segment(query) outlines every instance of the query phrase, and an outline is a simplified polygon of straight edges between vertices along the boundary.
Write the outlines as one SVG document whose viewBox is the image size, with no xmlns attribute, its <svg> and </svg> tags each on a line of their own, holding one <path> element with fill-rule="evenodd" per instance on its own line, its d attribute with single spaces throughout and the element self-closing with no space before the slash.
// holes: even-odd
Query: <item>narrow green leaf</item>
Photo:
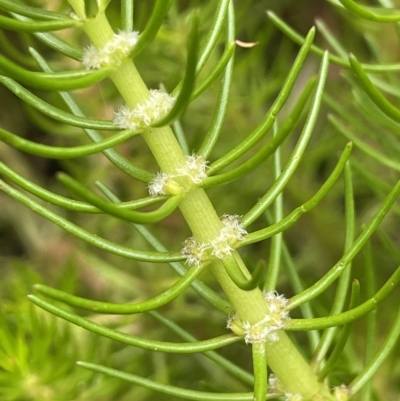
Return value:
<svg viewBox="0 0 400 401">
<path fill-rule="evenodd" d="M 124 142 L 133 136 L 138 133 L 128 130 L 119 132 L 103 140 L 93 144 L 84 145 L 72 147 L 61 147 L 39 144 L 25 139 L 0 128 L 0 140 L 15 148 L 30 154 L 49 158 L 62 159 L 76 158 L 90 155 L 98 153 Z"/>
<path fill-rule="evenodd" d="M 14 42 L 7 36 L 3 30 L 0 30 L 0 47 L 3 53 L 6 57 L 10 58 L 22 66 L 30 68 L 35 68 L 38 66 L 31 57 L 22 50 L 21 52 L 16 46 Z"/>
<path fill-rule="evenodd" d="M 124 31 L 129 32 L 133 31 L 133 24 L 134 4 L 134 0 L 121 0 L 121 30 Z"/>
<path fill-rule="evenodd" d="M 191 152 L 188 145 L 186 136 L 179 118 L 176 118 L 172 123 L 172 129 L 185 155 L 189 155 Z"/>
<path fill-rule="evenodd" d="M 60 122 L 77 127 L 104 130 L 109 130 L 114 131 L 121 129 L 117 127 L 110 121 L 89 119 L 89 118 L 77 116 L 66 112 L 44 101 L 13 80 L 4 76 L 0 76 L 0 82 L 22 100 L 27 104 L 42 112 L 44 114 Z"/>
<path fill-rule="evenodd" d="M 345 231 L 344 252 L 348 251 L 351 247 L 354 241 L 355 231 L 354 190 L 353 192 L 352 176 L 350 164 L 350 161 L 347 161 L 344 171 L 345 191 Z M 339 279 L 332 306 L 329 315 L 335 315 L 342 312 L 348 292 L 351 275 L 351 262 L 343 271 Z M 332 343 L 336 332 L 336 328 L 329 328 L 324 332 L 312 359 L 312 366 L 319 366 L 322 362 Z"/>
<path fill-rule="evenodd" d="M 231 84 L 233 77 L 233 72 L 234 60 L 233 55 L 234 47 L 232 47 L 232 56 L 228 59 L 221 83 L 214 114 L 208 131 L 197 153 L 202 156 L 207 160 L 219 137 L 224 123 L 227 111 Z M 234 44 L 235 34 L 235 19 L 233 3 L 231 2 L 228 10 L 227 33 L 227 42 L 233 44 Z M 228 47 L 224 54 L 229 52 L 229 44 Z M 213 79 L 213 72 L 208 77 Z M 199 89 L 203 90 L 204 86 Z M 194 94 L 191 98 L 195 98 Z"/>
<path fill-rule="evenodd" d="M 300 277 L 300 275 L 290 254 L 287 246 L 283 240 L 283 250 L 284 266 L 286 270 L 295 293 L 299 293 L 304 290 L 304 286 Z M 314 352 L 320 340 L 320 336 L 318 331 L 314 330 L 306 332 L 308 337 L 310 345 L 310 351 Z M 299 306 L 301 314 L 304 318 L 311 319 L 315 316 L 312 309 L 310 303 L 306 303 Z"/>
<path fill-rule="evenodd" d="M 250 158 L 239 166 L 225 173 L 220 174 L 208 177 L 201 185 L 204 188 L 229 183 L 245 175 L 259 166 L 271 156 L 298 124 L 300 119 L 301 114 L 315 86 L 316 79 L 313 76 L 308 82 L 295 105 L 288 118 L 283 122 L 276 135 Z M 210 176 L 213 171 L 211 166 L 207 172 Z"/>
<path fill-rule="evenodd" d="M 154 6 L 149 20 L 144 31 L 140 33 L 139 38 L 136 44 L 132 50 L 128 57 L 134 58 L 140 54 L 142 50 L 149 46 L 156 36 L 174 0 L 157 0 Z"/>
<path fill-rule="evenodd" d="M 344 59 L 346 59 L 348 55 L 348 53 L 345 48 L 341 45 L 340 41 L 336 38 L 332 32 L 322 19 L 316 17 L 315 22 L 316 26 L 318 30 L 323 36 L 327 42 L 334 50 L 338 55 Z"/>
<path fill-rule="evenodd" d="M 263 290 L 268 292 L 276 290 L 281 264 L 283 236 L 282 232 L 272 237 L 271 242 L 269 256 L 267 273 L 263 285 Z M 283 193 L 280 193 L 273 203 L 274 220 L 269 223 L 277 223 L 283 219 Z M 282 169 L 280 148 L 278 147 L 274 153 L 274 175 L 275 179 L 278 179 Z M 277 124 L 275 124 L 274 137 L 277 137 Z"/>
<path fill-rule="evenodd" d="M 322 99 L 323 92 L 328 73 L 329 63 L 328 52 L 326 52 L 322 60 L 320 68 L 319 77 L 313 100 L 302 132 L 289 160 L 280 176 L 262 198 L 258 201 L 256 205 L 245 214 L 242 219 L 243 224 L 247 226 L 256 220 L 271 204 L 282 191 L 297 168 L 304 153 L 309 141 L 318 117 Z"/>
<path fill-rule="evenodd" d="M 164 252 L 141 251 L 120 245 L 91 233 L 76 225 L 39 204 L 28 197 L 21 192 L 13 188 L 0 179 L 0 189 L 36 213 L 51 221 L 66 231 L 83 240 L 99 248 L 114 254 L 136 260 L 159 263 L 180 261 L 186 259 L 179 252 Z"/>
<path fill-rule="evenodd" d="M 66 42 L 57 36 L 51 33 L 47 32 L 32 32 L 32 34 L 42 42 L 52 49 L 66 56 L 78 61 L 81 61 L 83 56 L 83 50 L 76 46 L 70 44 Z M 14 14 L 14 18 L 21 21 L 30 21 L 30 19 L 22 15 Z"/>
<path fill-rule="evenodd" d="M 377 310 L 375 309 L 366 316 L 366 327 L 364 359 L 364 363 L 367 364 L 373 360 L 376 349 L 377 339 Z M 371 241 L 368 241 L 364 249 L 364 256 L 366 291 L 366 298 L 372 298 L 376 292 L 376 284 L 375 267 L 373 261 L 373 256 L 372 252 Z M 364 384 L 361 395 L 363 401 L 373 401 L 373 381 L 371 380 Z"/>
<path fill-rule="evenodd" d="M 264 229 L 259 230 L 246 235 L 243 241 L 241 241 L 240 246 L 242 246 L 263 240 L 285 230 L 290 227 L 305 213 L 309 211 L 319 203 L 322 198 L 326 195 L 340 176 L 345 167 L 345 165 L 350 156 L 352 148 L 352 144 L 348 142 L 338 162 L 330 175 L 321 187 L 312 198 L 310 198 L 307 202 L 295 209 L 288 215 L 280 221 Z"/>
<path fill-rule="evenodd" d="M 92 311 L 96 313 L 116 314 L 120 315 L 127 314 L 134 314 L 143 312 L 158 308 L 170 302 L 176 298 L 186 290 L 197 276 L 204 270 L 205 264 L 201 266 L 190 268 L 187 272 L 164 292 L 148 300 L 136 303 L 128 304 L 119 304 L 95 301 L 71 295 L 62 291 L 44 285 L 38 284 L 34 285 L 34 289 L 52 298 L 65 303 L 69 305 Z"/>
<path fill-rule="evenodd" d="M 180 343 L 159 341 L 146 339 L 136 336 L 131 335 L 112 329 L 106 327 L 57 307 L 33 295 L 27 295 L 31 302 L 50 313 L 78 326 L 95 333 L 113 340 L 126 344 L 154 351 L 160 352 L 184 354 L 199 353 L 220 348 L 243 339 L 233 334 L 227 334 L 207 340 L 189 343 Z"/>
<path fill-rule="evenodd" d="M 44 90 L 67 90 L 83 88 L 94 84 L 100 81 L 109 75 L 112 69 L 106 68 L 94 71 L 81 70 L 68 72 L 54 73 L 32 72 L 21 67 L 0 55 L 0 73 L 16 80 L 28 86 Z"/>
<path fill-rule="evenodd" d="M 21 21 L 1 15 L 0 16 L 0 28 L 20 32 L 42 32 L 55 31 L 70 28 L 78 27 L 82 25 L 82 22 L 77 20 L 71 19 L 64 19 L 49 21 Z"/>
<path fill-rule="evenodd" d="M 60 206 L 68 210 L 86 213 L 103 213 L 101 210 L 87 203 L 70 199 L 54 193 L 43 188 L 29 180 L 26 179 L 0 161 L 0 173 L 19 186 L 28 192 L 37 197 L 56 206 Z M 115 206 L 122 209 L 136 209 L 148 206 L 167 199 L 167 197 L 162 196 L 158 197 L 149 197 L 137 200 L 118 203 Z"/>
<path fill-rule="evenodd" d="M 400 310 L 399 310 L 395 319 L 391 326 L 391 328 L 385 340 L 381 346 L 376 353 L 374 357 L 357 376 L 349 385 L 349 389 L 353 395 L 363 389 L 364 385 L 374 376 L 380 367 L 398 343 L 400 335 Z"/>
<path fill-rule="evenodd" d="M 197 53 L 199 37 L 199 16 L 197 12 L 194 12 L 192 19 L 192 25 L 188 40 L 187 53 L 187 62 L 181 88 L 172 108 L 166 116 L 156 121 L 151 124 L 152 127 L 161 127 L 167 125 L 184 113 L 188 105 L 195 83 L 196 76 L 195 72 L 197 57 Z"/>
<path fill-rule="evenodd" d="M 99 365 L 78 361 L 77 365 L 93 371 L 101 373 L 142 386 L 146 388 L 166 394 L 172 395 L 179 398 L 185 398 L 186 400 L 205 401 L 253 401 L 253 393 L 225 393 L 205 392 L 193 390 L 190 390 L 165 384 L 158 383 L 152 380 L 131 374 L 126 373 Z M 269 395 L 265 398 L 268 399 L 275 398 L 275 395 Z"/>
<path fill-rule="evenodd" d="M 400 123 L 400 110 L 394 106 L 387 100 L 386 100 L 371 81 L 361 65 L 353 54 L 349 54 L 349 60 L 351 67 L 357 78 L 362 88 L 367 94 L 370 98 L 380 110 L 395 121 Z"/>
<path fill-rule="evenodd" d="M 222 72 L 228 68 L 228 63 L 232 63 L 232 59 L 236 48 L 236 44 L 233 40 L 233 42 L 228 43 L 224 52 L 218 62 L 213 69 L 207 76 L 201 84 L 196 87 L 191 96 L 191 100 L 193 100 L 200 96 L 203 92 L 207 90 Z M 216 104 L 219 104 L 218 100 Z"/>
<path fill-rule="evenodd" d="M 352 0 L 338 0 L 344 7 L 346 9 L 355 15 L 361 18 L 372 21 L 381 23 L 390 22 L 396 22 L 400 21 L 400 13 L 394 12 L 390 9 L 386 14 L 386 10 L 381 8 L 376 10 L 376 12 L 369 8 L 361 6 L 356 3 Z"/>
<path fill-rule="evenodd" d="M 254 386 L 254 379 L 253 375 L 227 359 L 223 357 L 214 351 L 206 351 L 203 355 L 218 364 L 222 369 L 250 386 Z M 194 336 L 190 334 L 175 323 L 171 320 L 166 318 L 155 311 L 149 311 L 148 314 L 153 317 L 158 321 L 166 326 L 183 339 L 187 341 L 194 342 L 198 341 Z"/>
<path fill-rule="evenodd" d="M 288 322 L 286 326 L 286 330 L 298 331 L 307 330 L 318 330 L 326 328 L 344 325 L 352 322 L 360 318 L 369 312 L 376 308 L 377 304 L 387 297 L 396 287 L 400 282 L 400 266 L 399 266 L 378 292 L 374 296 L 358 306 L 352 309 L 333 316 L 309 319 L 293 319 Z"/>
<path fill-rule="evenodd" d="M 334 347 L 326 363 L 321 371 L 318 376 L 319 380 L 322 382 L 333 369 L 340 357 L 343 352 L 344 348 L 351 333 L 352 327 L 352 322 L 344 326 Z M 350 304 L 349 308 L 350 310 L 356 307 L 359 303 L 360 294 L 359 283 L 357 280 L 354 280 L 352 290 Z"/>
<path fill-rule="evenodd" d="M 333 115 L 329 115 L 328 118 L 329 122 L 342 134 L 347 138 L 354 142 L 355 146 L 370 156 L 384 165 L 389 167 L 397 171 L 400 171 L 400 163 L 379 152 L 372 147 L 368 145 L 362 140 L 356 136 L 349 130 L 344 127 L 345 126 L 338 121 Z"/>
<path fill-rule="evenodd" d="M 150 212 L 140 212 L 118 208 L 112 203 L 106 201 L 99 196 L 89 190 L 83 185 L 65 173 L 59 172 L 57 179 L 71 191 L 76 194 L 84 200 L 108 214 L 130 222 L 144 224 L 158 222 L 171 214 L 179 205 L 181 198 L 177 196 L 172 197 L 157 209 Z"/>
<path fill-rule="evenodd" d="M 85 0 L 84 2 L 85 12 L 86 18 L 90 19 L 95 17 L 99 11 L 97 0 Z"/>
<path fill-rule="evenodd" d="M 400 193 L 400 180 L 394 187 L 374 216 L 366 226 L 360 235 L 351 247 L 332 268 L 332 269 L 319 280 L 306 290 L 301 293 L 296 295 L 290 299 L 289 309 L 293 309 L 301 304 L 314 298 L 323 292 L 327 288 L 337 279 L 348 264 L 358 253 L 373 234 L 396 200 Z"/>
<path fill-rule="evenodd" d="M 268 387 L 268 375 L 266 374 L 267 370 L 267 361 L 265 353 L 265 347 L 268 346 L 265 342 L 261 342 L 252 344 L 253 367 L 255 384 L 254 382 L 254 401 L 263 401 L 266 399 Z"/>
<path fill-rule="evenodd" d="M 31 7 L 25 4 L 21 4 L 18 2 L 10 0 L 0 0 L 0 8 L 7 11 L 16 13 L 26 17 L 35 18 L 39 20 L 45 20 L 45 21 L 70 19 L 69 17 L 63 14 L 58 13 L 54 11 L 48 11 L 43 9 Z"/>
<path fill-rule="evenodd" d="M 274 13 L 268 10 L 267 15 L 270 21 L 281 31 L 294 42 L 301 46 L 305 44 L 305 38 L 295 31 Z M 381 63 L 379 64 L 362 64 L 363 69 L 368 72 L 379 72 L 400 71 L 400 63 L 386 64 Z M 345 68 L 351 68 L 348 60 L 339 57 L 334 55 L 329 55 L 330 62 Z M 320 56 L 323 56 L 324 50 L 314 45 L 312 45 L 310 49 L 311 52 Z"/>
<path fill-rule="evenodd" d="M 45 44 L 50 48 L 58 52 L 77 61 L 81 61 L 83 56 L 83 50 L 80 48 L 72 45 L 59 38 L 53 34 L 49 33 L 43 33 L 37 32 L 32 34 L 38 38 L 41 42 Z"/>
<path fill-rule="evenodd" d="M 278 96 L 262 122 L 259 125 L 241 144 L 237 146 L 222 157 L 210 165 L 208 172 L 211 175 L 239 158 L 261 140 L 273 125 L 277 115 L 286 102 L 304 63 L 311 46 L 315 34 L 315 30 L 313 27 L 308 34 L 305 42 L 298 54 L 286 79 Z"/>
<path fill-rule="evenodd" d="M 243 263 L 241 259 L 233 257 L 225 258 L 222 261 L 226 271 L 233 282 L 241 289 L 245 291 L 250 291 L 256 288 L 261 282 L 264 271 L 264 263 L 257 263 L 256 268 L 253 274 L 250 278 L 244 276 L 243 271 L 238 264 Z"/>
</svg>

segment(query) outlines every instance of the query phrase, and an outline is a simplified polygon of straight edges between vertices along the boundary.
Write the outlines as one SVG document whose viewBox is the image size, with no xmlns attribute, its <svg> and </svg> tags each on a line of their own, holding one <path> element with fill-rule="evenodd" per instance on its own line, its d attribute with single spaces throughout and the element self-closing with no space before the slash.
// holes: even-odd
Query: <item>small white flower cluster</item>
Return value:
<svg viewBox="0 0 400 401">
<path fill-rule="evenodd" d="M 186 263 L 191 266 L 199 266 L 208 259 L 208 253 L 206 252 L 209 248 L 208 244 L 204 243 L 198 243 L 194 237 L 190 237 L 185 240 L 183 244 L 185 246 L 181 250 L 181 254 L 186 255 Z"/>
<path fill-rule="evenodd" d="M 174 174 L 169 174 L 162 172 L 157 174 L 155 178 L 149 183 L 149 194 L 153 196 L 169 194 L 177 194 L 174 192 L 179 192 L 177 188 L 179 186 L 181 192 L 187 192 L 191 190 L 193 186 L 201 183 L 207 176 L 206 171 L 208 162 L 201 156 L 194 154 L 190 156 L 186 156 L 186 162 L 184 166 L 176 171 L 178 172 Z M 186 190 L 175 181 L 173 180 L 179 177 L 186 177 L 189 179 L 188 186 Z M 173 189 L 173 193 L 168 189 Z"/>
<path fill-rule="evenodd" d="M 133 109 L 132 109 L 125 105 L 121 106 L 115 113 L 115 117 L 113 121 L 114 125 L 122 129 L 128 129 L 134 131 L 147 128 L 149 127 L 151 123 L 164 117 L 171 109 L 174 103 L 175 99 L 168 94 L 160 90 L 152 89 L 150 92 L 149 98 L 143 103 L 139 104 Z"/>
<path fill-rule="evenodd" d="M 254 324 L 250 324 L 249 322 L 242 322 L 244 338 L 246 343 L 259 343 L 268 341 L 273 342 L 279 340 L 278 331 L 285 328 L 287 320 L 290 319 L 288 311 L 286 310 L 288 301 L 283 295 L 279 295 L 275 290 L 270 292 L 264 292 L 264 298 L 268 306 L 269 311 L 262 320 Z M 230 328 L 234 322 L 237 325 L 238 320 L 236 314 L 228 319 L 227 327 Z"/>
<path fill-rule="evenodd" d="M 279 381 L 277 377 L 273 374 L 271 373 L 268 378 L 268 389 L 273 390 L 271 391 L 279 392 Z"/>
<path fill-rule="evenodd" d="M 191 182 L 197 185 L 201 183 L 207 176 L 206 171 L 208 162 L 200 155 L 193 154 L 189 156 L 186 156 L 186 162 L 183 168 L 178 169 L 176 176 L 185 176 L 189 178 Z"/>
<path fill-rule="evenodd" d="M 117 35 L 116 33 L 113 38 L 108 42 L 101 49 L 97 49 L 92 45 L 85 49 L 84 52 L 82 62 L 86 69 L 99 69 L 103 67 L 114 66 L 119 66 L 129 54 L 136 44 L 137 43 L 139 34 L 135 31 L 131 32 L 120 31 Z"/>
<path fill-rule="evenodd" d="M 269 315 L 271 316 L 271 320 L 276 322 L 276 325 L 279 326 L 281 325 L 283 327 L 277 327 L 277 330 L 284 328 L 286 321 L 290 319 L 287 309 L 288 304 L 288 300 L 283 294 L 279 294 L 275 291 L 263 292 L 264 297 L 269 309 Z"/>
<path fill-rule="evenodd" d="M 170 177 L 167 173 L 159 172 L 154 179 L 150 182 L 148 187 L 150 196 L 165 195 L 165 190 L 167 183 L 170 178 Z"/>
<path fill-rule="evenodd" d="M 221 219 L 223 226 L 218 236 L 210 241 L 205 243 L 198 243 L 196 239 L 193 237 L 188 238 L 184 243 L 184 247 L 180 252 L 187 257 L 187 263 L 192 266 L 193 265 L 198 266 L 203 262 L 207 260 L 210 256 L 214 256 L 219 259 L 230 256 L 235 244 L 243 239 L 247 232 L 244 228 L 239 215 L 230 215 L 224 214 Z"/>
<path fill-rule="evenodd" d="M 303 399 L 302 395 L 297 393 L 295 393 L 285 392 L 285 401 L 302 401 Z"/>
<path fill-rule="evenodd" d="M 350 397 L 350 390 L 346 385 L 342 384 L 343 385 L 334 388 L 333 393 L 334 396 L 336 401 L 347 401 Z"/>
</svg>

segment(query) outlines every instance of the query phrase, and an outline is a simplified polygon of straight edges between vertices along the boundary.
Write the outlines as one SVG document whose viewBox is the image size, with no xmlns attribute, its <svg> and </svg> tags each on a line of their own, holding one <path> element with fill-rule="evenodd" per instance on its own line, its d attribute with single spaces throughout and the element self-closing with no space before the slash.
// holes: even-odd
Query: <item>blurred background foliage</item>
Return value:
<svg viewBox="0 0 400 401">
<path fill-rule="evenodd" d="M 250 391 L 201 355 L 179 356 L 152 353 L 103 340 L 49 316 L 30 306 L 25 297 L 33 283 L 40 282 L 86 297 L 117 302 L 146 299 L 165 290 L 177 279 L 167 266 L 146 264 L 103 253 L 70 236 L 0 192 L 0 239 L 1 297 L 0 398 L 5 401 L 80 400 L 152 400 L 155 395 L 147 390 L 95 375 L 74 366 L 74 361 L 78 359 L 111 365 L 127 372 L 138 372 L 161 382 L 207 390 Z M 265 10 L 271 9 L 303 36 L 319 18 L 335 34 L 347 52 L 352 52 L 365 63 L 386 63 L 398 61 L 399 32 L 394 25 L 379 25 L 362 21 L 322 0 L 236 0 L 237 39 L 259 44 L 251 49 L 237 48 L 227 121 L 220 141 L 211 158 L 216 159 L 248 135 L 261 120 L 276 96 L 299 48 L 266 18 Z M 284 193 L 285 214 L 309 199 L 322 184 L 332 169 L 347 140 L 327 122 L 327 114 L 332 112 L 332 101 L 348 110 L 369 132 L 368 142 L 393 158 L 399 155 L 398 124 L 390 121 L 368 102 L 362 91 L 354 84 L 352 74 L 331 64 L 327 89 L 330 101 L 325 103 L 306 155 Z M 339 182 L 318 207 L 285 233 L 285 239 L 298 271 L 306 284 L 311 284 L 332 266 L 342 254 L 344 227 L 343 185 Z M 0 143 L 0 159 L 24 176 L 53 191 L 69 196 L 54 178 L 55 171 L 66 171 L 93 189 L 96 179 L 108 185 L 125 201 L 146 195 L 146 187 L 112 167 L 106 158 L 100 155 L 65 161 L 49 160 L 23 154 Z M 193 8 L 201 8 L 203 35 L 207 30 L 216 3 L 212 1 L 196 0 L 176 0 L 156 40 L 137 60 L 137 66 L 149 87 L 157 88 L 161 82 L 170 90 L 174 88 L 183 72 L 189 15 Z M 87 143 L 84 134 L 75 128 L 63 126 L 40 115 L 0 86 L 0 125 L 26 138 L 44 143 L 65 146 Z M 386 184 L 391 186 L 399 177 L 398 171 L 383 166 L 356 148 L 353 154 L 355 195 L 358 229 L 376 211 Z M 266 162 L 253 173 L 225 187 L 211 188 L 208 192 L 219 213 L 244 214 L 274 181 L 272 160 Z M 162 310 L 162 313 L 201 339 L 224 333 L 225 317 L 208 307 L 191 289 Z M 372 260 L 377 269 L 376 286 L 384 282 L 399 260 L 399 232 L 395 217 L 399 210 L 398 206 L 384 221 L 371 243 Z M 130 226 L 110 217 L 57 211 L 90 231 L 120 243 L 145 249 L 149 246 Z M 191 149 L 196 149 L 207 130 L 211 120 L 219 86 L 218 82 L 192 103 L 181 122 Z M 73 93 L 87 115 L 110 119 L 121 101 L 110 83 L 103 82 L 91 88 Z M 36 48 L 49 59 L 53 68 L 73 68 L 78 65 L 55 54 L 32 36 L 20 35 L 5 30 L 0 33 L 0 46 L 4 36 L 13 42 L 13 48 L 3 47 L 4 55 L 35 69 L 27 52 L 28 45 Z M 174 335 L 147 314 L 129 317 L 102 317 L 113 327 L 150 338 L 174 340 Z M 400 344 L 375 379 L 376 400 L 394 400 L 400 395 Z M 365 325 L 357 323 L 339 370 L 337 384 L 349 382 L 362 363 Z M 188 230 L 180 216 L 176 213 L 153 228 L 166 245 L 176 250 L 188 235 Z M 155 172 L 153 159 L 139 136 L 117 148 L 138 164 Z M 311 54 L 288 103 L 279 117 L 279 123 L 287 118 L 307 79 L 318 71 L 319 57 Z M 251 371 L 250 349 L 244 345 L 236 344 L 220 351 Z M 269 243 L 265 241 L 246 248 L 244 256 L 251 266 L 261 259 L 267 260 Z M 153 3 L 147 0 L 136 0 L 135 5 L 135 29 L 140 30 L 146 23 Z M 398 303 L 378 308 L 379 335 L 385 336 Z M 314 302 L 317 312 L 325 315 L 329 311 L 332 294 L 329 290 Z M 364 283 L 366 253 L 354 261 L 354 276 Z M 67 2 L 32 0 L 25 4 L 68 10 Z M 301 129 L 302 123 L 296 133 L 291 135 L 282 147 L 282 160 L 287 160 Z M 79 33 L 66 30 L 58 33 L 83 46 L 88 43 Z M 118 23 L 119 1 L 112 1 L 108 13 L 116 28 Z M 278 285 L 281 292 L 289 296 L 294 292 L 283 274 Z M 223 51 L 223 45 L 213 55 L 202 73 L 205 77 Z M 379 74 L 398 89 L 399 75 Z M 53 92 L 39 93 L 62 108 L 62 103 Z M 332 49 L 319 32 L 315 43 L 324 48 Z M 206 272 L 201 278 L 217 290 L 213 277 Z M 390 99 L 398 102 L 399 93 L 389 93 Z M 170 401 L 174 398 L 158 394 L 157 399 Z M 300 347 L 305 341 L 305 336 L 296 336 Z"/>
</svg>

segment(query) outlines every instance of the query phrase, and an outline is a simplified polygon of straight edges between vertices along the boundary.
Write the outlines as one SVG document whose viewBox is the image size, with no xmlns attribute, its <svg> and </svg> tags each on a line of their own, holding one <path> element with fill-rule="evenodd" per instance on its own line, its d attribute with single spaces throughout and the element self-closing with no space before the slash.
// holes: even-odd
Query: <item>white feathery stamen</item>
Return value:
<svg viewBox="0 0 400 401">
<path fill-rule="evenodd" d="M 285 328 L 287 320 L 290 319 L 288 311 L 286 310 L 288 301 L 283 295 L 279 295 L 276 291 L 273 291 L 264 293 L 264 297 L 266 301 L 269 311 L 262 320 L 252 325 L 248 322 L 244 322 L 243 325 L 245 333 L 245 339 L 246 343 L 256 343 L 269 341 L 272 342 L 279 340 L 278 331 Z"/>
<path fill-rule="evenodd" d="M 235 215 L 224 214 L 221 218 L 222 224 L 223 222 L 224 227 L 221 231 L 221 235 L 223 235 L 227 238 L 234 241 L 234 242 L 243 240 L 247 232 L 243 225 L 241 220 L 241 216 Z"/>
<path fill-rule="evenodd" d="M 192 182 L 197 185 L 201 183 L 207 176 L 206 171 L 208 162 L 200 155 L 191 154 L 193 155 L 186 156 L 186 161 L 185 166 L 177 170 L 177 175 L 181 176 L 185 176 L 189 177 Z"/>
<path fill-rule="evenodd" d="M 166 195 L 165 194 L 165 187 L 168 181 L 171 177 L 166 173 L 161 173 L 159 172 L 153 180 L 149 183 L 148 187 L 150 196 Z"/>
<path fill-rule="evenodd" d="M 194 237 L 188 237 L 184 242 L 184 246 L 180 252 L 187 257 L 186 261 L 188 265 L 193 266 L 200 266 L 202 262 L 204 262 L 207 256 L 206 251 L 208 249 L 207 244 L 203 243 L 198 243 Z"/>
<path fill-rule="evenodd" d="M 114 35 L 112 39 L 105 44 L 102 48 L 98 49 L 91 45 L 84 50 L 82 62 L 86 69 L 97 69 L 110 66 L 120 66 L 137 43 L 139 34 L 136 31 L 132 32 L 121 31 Z"/>
<path fill-rule="evenodd" d="M 147 128 L 153 122 L 160 119 L 168 114 L 173 105 L 175 99 L 168 94 L 160 90 L 154 90 L 150 90 L 149 98 L 143 103 L 139 104 L 133 109 L 132 109 L 125 105 L 120 107 L 115 113 L 115 117 L 113 121 L 114 125 L 122 129 L 127 129 L 135 131 Z"/>
<path fill-rule="evenodd" d="M 303 399 L 302 395 L 297 393 L 293 393 L 287 392 L 285 394 L 285 401 L 302 401 Z"/>
<path fill-rule="evenodd" d="M 350 397 L 350 389 L 345 385 L 343 384 L 334 388 L 333 393 L 334 396 L 336 401 L 348 401 L 348 400 Z"/>
<path fill-rule="evenodd" d="M 231 255 L 231 252 L 233 249 L 229 243 L 228 244 L 227 238 L 223 235 L 220 234 L 219 236 L 209 242 L 212 248 L 212 253 L 216 258 L 221 259 L 227 256 Z"/>
</svg>

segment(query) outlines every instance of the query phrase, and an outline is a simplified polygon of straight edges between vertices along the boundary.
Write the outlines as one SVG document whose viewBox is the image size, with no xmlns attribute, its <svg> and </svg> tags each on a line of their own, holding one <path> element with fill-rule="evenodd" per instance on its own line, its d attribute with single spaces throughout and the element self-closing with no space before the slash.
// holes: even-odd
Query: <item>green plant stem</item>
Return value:
<svg viewBox="0 0 400 401">
<path fill-rule="evenodd" d="M 331 399 L 328 389 L 318 381 L 308 364 L 284 332 L 280 332 L 278 341 L 269 344 L 266 348 L 266 355 L 271 367 L 284 386 L 289 391 L 302 394 L 305 400 Z M 187 194 L 179 208 L 198 242 L 205 242 L 216 238 L 219 234 L 222 224 L 213 206 L 202 188 Z M 212 270 L 227 296 L 235 308 L 237 314 L 244 321 L 254 324 L 262 320 L 269 311 L 264 299 L 262 292 L 258 289 L 246 292 L 238 288 L 228 276 L 221 262 L 216 262 L 211 265 Z M 184 166 L 185 162 L 185 156 L 169 126 L 147 130 L 143 136 L 163 172 L 171 173 Z M 122 96 L 129 107 L 134 107 L 149 97 L 148 90 L 131 60 L 127 60 L 116 70 L 110 76 Z M 83 29 L 89 37 L 94 46 L 101 48 L 113 37 L 113 32 L 104 13 L 99 13 L 95 18 L 86 21 Z M 83 15 L 83 2 L 76 0 L 70 1 L 78 14 Z"/>
</svg>

